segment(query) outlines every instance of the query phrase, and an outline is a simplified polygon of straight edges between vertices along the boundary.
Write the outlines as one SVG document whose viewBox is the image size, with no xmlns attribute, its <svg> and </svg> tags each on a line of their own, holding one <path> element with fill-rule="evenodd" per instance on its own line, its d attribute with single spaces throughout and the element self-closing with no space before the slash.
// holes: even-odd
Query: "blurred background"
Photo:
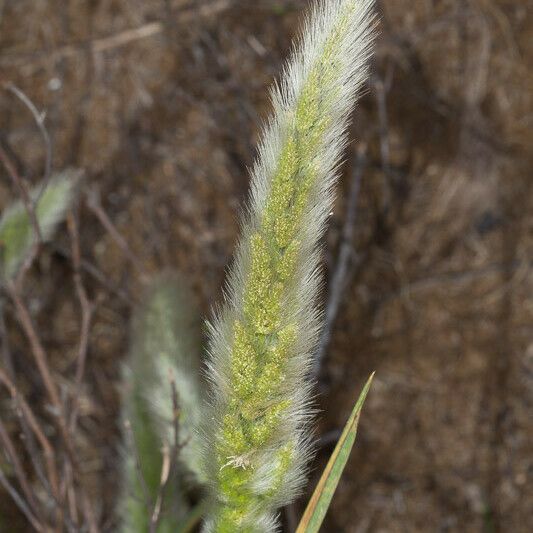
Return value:
<svg viewBox="0 0 533 533">
<path fill-rule="evenodd" d="M 290 532 L 331 451 L 363 382 L 374 369 L 377 377 L 364 409 L 356 445 L 323 529 L 329 532 L 529 532 L 533 515 L 533 162 L 532 152 L 533 4 L 530 0 L 379 0 L 380 30 L 370 83 L 356 111 L 338 196 L 325 244 L 327 334 L 322 338 L 317 433 L 321 440 L 307 494 L 283 514 L 286 529 Z M 270 109 L 267 89 L 280 70 L 308 2 L 302 0 L 0 0 L 0 145 L 31 184 L 41 180 L 47 152 L 31 112 L 4 84 L 11 83 L 24 92 L 45 116 L 53 150 L 53 170 L 75 167 L 84 169 L 83 193 L 76 209 L 83 281 L 90 299 L 98 304 L 91 322 L 85 383 L 74 391 L 80 400 L 77 445 L 87 486 L 103 529 L 111 532 L 118 477 L 120 364 L 128 350 L 128 321 L 146 276 L 171 267 L 188 275 L 205 315 L 219 296 L 238 232 L 237 211 L 246 196 L 260 126 Z M 63 394 L 74 392 L 73 372 L 81 329 L 68 233 L 64 230 L 41 252 L 24 285 L 24 296 L 50 358 L 51 371 Z M 46 417 L 43 386 L 10 305 L 4 314 L 18 383 L 28 402 Z M 0 494 L 4 531 L 31 531 L 9 498 Z M 0 208 L 12 201 L 16 194 L 3 166 L 0 170 Z"/>
</svg>

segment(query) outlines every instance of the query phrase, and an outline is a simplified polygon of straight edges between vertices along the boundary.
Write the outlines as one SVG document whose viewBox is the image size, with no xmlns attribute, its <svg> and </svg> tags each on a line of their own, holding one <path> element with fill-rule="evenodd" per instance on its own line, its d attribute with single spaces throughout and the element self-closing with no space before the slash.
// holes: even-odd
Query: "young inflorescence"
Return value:
<svg viewBox="0 0 533 533">
<path fill-rule="evenodd" d="M 154 279 L 147 289 L 133 318 L 130 355 L 123 369 L 124 395 L 122 419 L 124 429 L 123 484 L 118 506 L 122 533 L 153 531 L 153 510 L 159 496 L 163 497 L 157 528 L 159 533 L 170 533 L 177 530 L 179 524 L 190 510 L 186 495 L 189 488 L 203 484 L 199 463 L 200 455 L 196 429 L 200 422 L 202 387 L 200 377 L 201 323 L 192 292 L 182 278 L 175 274 L 165 274 Z M 164 449 L 168 450 L 172 468 L 166 467 L 168 474 L 164 476 Z M 168 479 L 162 487 L 162 476 Z"/>
</svg>

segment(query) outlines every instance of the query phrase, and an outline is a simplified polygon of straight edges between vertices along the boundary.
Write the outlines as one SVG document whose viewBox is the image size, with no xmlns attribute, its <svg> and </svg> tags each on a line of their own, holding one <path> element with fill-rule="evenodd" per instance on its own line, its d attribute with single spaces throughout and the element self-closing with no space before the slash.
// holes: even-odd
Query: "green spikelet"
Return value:
<svg viewBox="0 0 533 533">
<path fill-rule="evenodd" d="M 320 325 L 316 302 L 318 288 L 319 242 L 331 207 L 337 167 L 344 144 L 349 115 L 360 88 L 367 76 L 367 64 L 373 35 L 372 0 L 329 0 L 317 3 L 305 26 L 300 43 L 272 95 L 274 116 L 263 134 L 258 160 L 253 172 L 251 200 L 243 225 L 243 234 L 229 281 L 226 302 L 210 331 L 210 363 L 208 371 L 213 391 L 211 427 L 206 433 L 205 462 L 212 483 L 213 511 L 205 530 L 223 533 L 253 533 L 276 530 L 276 510 L 295 497 L 303 483 L 309 451 L 310 387 L 307 376 Z"/>
<path fill-rule="evenodd" d="M 34 229 L 27 211 L 20 200 L 5 209 L 0 220 L 0 252 L 1 278 L 6 279 L 11 279 L 15 276 L 35 241 Z M 44 189 L 37 187 L 31 192 L 31 199 L 36 202 L 35 211 L 41 234 L 44 241 L 50 240 L 55 230 L 64 217 L 74 198 L 77 184 L 81 175 L 79 170 L 68 169 L 52 177 Z"/>
<path fill-rule="evenodd" d="M 175 383 L 179 406 L 178 419 L 180 448 L 176 472 L 166 487 L 164 504 L 158 532 L 176 531 L 177 526 L 184 517 L 189 507 L 186 496 L 187 486 L 200 483 L 198 441 L 194 429 L 199 424 L 201 413 L 201 384 L 199 375 L 201 342 L 200 322 L 193 295 L 180 277 L 166 275 L 156 280 L 146 293 L 142 307 L 138 309 L 133 319 L 131 351 L 129 364 L 124 367 L 123 376 L 125 394 L 123 402 L 123 420 L 129 422 L 132 430 L 126 432 L 126 443 L 122 498 L 119 504 L 119 511 L 123 521 L 123 532 L 145 532 L 149 531 L 150 511 L 138 471 L 140 465 L 148 494 L 148 499 L 153 505 L 159 488 L 162 462 L 162 447 L 166 442 L 170 447 L 174 441 L 173 418 L 175 414 L 172 398 L 171 376 Z"/>
</svg>

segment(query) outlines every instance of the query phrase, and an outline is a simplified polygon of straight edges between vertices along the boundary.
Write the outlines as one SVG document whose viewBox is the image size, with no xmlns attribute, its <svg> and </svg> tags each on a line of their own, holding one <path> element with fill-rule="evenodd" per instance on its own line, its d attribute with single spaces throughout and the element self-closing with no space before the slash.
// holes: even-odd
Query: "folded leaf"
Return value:
<svg viewBox="0 0 533 533">
<path fill-rule="evenodd" d="M 350 454 L 352 448 L 355 442 L 360 413 L 374 376 L 374 372 L 367 381 L 357 401 L 334 450 L 326 466 L 306 509 L 298 527 L 295 533 L 314 533 L 318 532 L 325 516 Z"/>
</svg>

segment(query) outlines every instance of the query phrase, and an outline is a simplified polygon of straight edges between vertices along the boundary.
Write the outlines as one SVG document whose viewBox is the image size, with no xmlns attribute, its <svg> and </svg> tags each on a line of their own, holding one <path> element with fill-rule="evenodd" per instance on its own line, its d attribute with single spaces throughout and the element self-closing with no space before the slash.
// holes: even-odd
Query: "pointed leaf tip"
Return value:
<svg viewBox="0 0 533 533">
<path fill-rule="evenodd" d="M 376 372 L 372 372 L 359 396 L 335 448 L 326 466 L 297 528 L 296 533 L 314 533 L 318 532 L 326 514 L 352 449 L 355 442 L 360 413 Z"/>
</svg>

